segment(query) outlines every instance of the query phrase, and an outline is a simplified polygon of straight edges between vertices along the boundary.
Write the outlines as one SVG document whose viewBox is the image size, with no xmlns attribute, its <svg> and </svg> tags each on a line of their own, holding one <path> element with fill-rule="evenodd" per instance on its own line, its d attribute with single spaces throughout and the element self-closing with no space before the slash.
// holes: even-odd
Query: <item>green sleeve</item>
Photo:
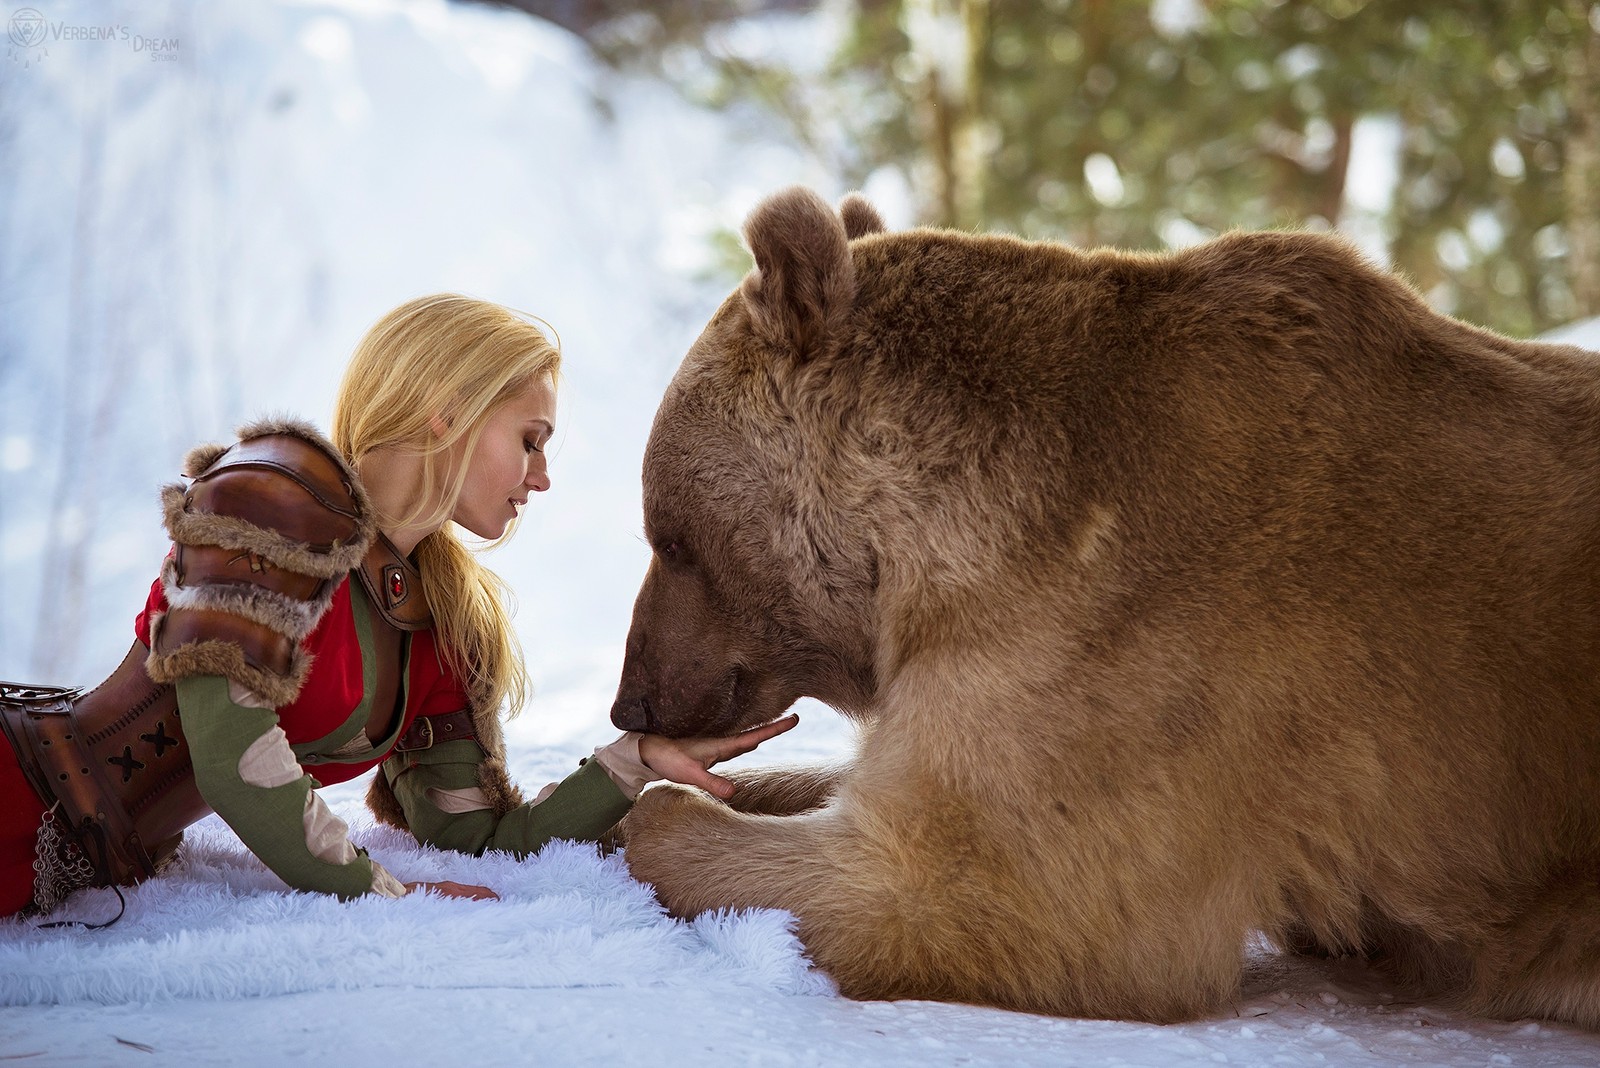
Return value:
<svg viewBox="0 0 1600 1068">
<path fill-rule="evenodd" d="M 590 841 L 599 839 L 625 815 L 633 805 L 594 759 L 587 758 L 542 801 L 518 806 L 497 819 L 489 809 L 453 814 L 439 809 L 426 795 L 430 788 L 457 790 L 479 786 L 478 767 L 484 753 L 475 741 L 458 740 L 390 757 L 382 768 L 416 838 L 426 844 L 476 855 L 486 850 L 506 851 L 521 857 L 537 852 L 546 843 L 556 838 Z"/>
<path fill-rule="evenodd" d="M 263 787 L 250 784 L 239 775 L 240 760 L 251 745 L 279 724 L 274 710 L 240 706 L 230 700 L 227 680 L 219 676 L 198 676 L 178 680 L 176 687 L 184 737 L 190 747 L 197 787 L 206 801 L 235 832 L 256 857 L 294 889 L 332 893 L 348 900 L 371 891 L 374 882 L 373 865 L 362 849 L 349 864 L 333 864 L 318 858 L 307 846 L 304 825 L 306 807 L 314 784 L 308 775 L 282 785 Z"/>
</svg>

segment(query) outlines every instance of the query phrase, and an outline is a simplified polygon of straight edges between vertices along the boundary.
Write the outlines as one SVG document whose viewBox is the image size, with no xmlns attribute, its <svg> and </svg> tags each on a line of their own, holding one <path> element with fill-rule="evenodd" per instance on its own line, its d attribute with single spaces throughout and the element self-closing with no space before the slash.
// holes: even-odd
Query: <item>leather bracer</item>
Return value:
<svg viewBox="0 0 1600 1068">
<path fill-rule="evenodd" d="M 278 708 L 296 699 L 310 667 L 302 643 L 326 611 L 340 582 L 361 563 L 377 532 L 372 507 L 356 476 L 334 446 L 307 424 L 276 419 L 242 427 L 239 442 L 232 447 L 206 446 L 191 452 L 184 466 L 190 482 L 170 484 L 162 490 L 165 523 L 175 548 L 161 574 L 169 610 L 151 619 L 151 651 L 146 665 L 150 678 L 162 684 L 197 675 L 222 675 Z"/>
</svg>

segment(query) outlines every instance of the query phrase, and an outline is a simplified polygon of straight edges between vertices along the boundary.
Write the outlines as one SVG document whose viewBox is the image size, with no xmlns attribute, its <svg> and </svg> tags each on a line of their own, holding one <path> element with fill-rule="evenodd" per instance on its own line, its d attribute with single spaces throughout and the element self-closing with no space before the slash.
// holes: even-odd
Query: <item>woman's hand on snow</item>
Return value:
<svg viewBox="0 0 1600 1068">
<path fill-rule="evenodd" d="M 479 900 L 498 900 L 500 896 L 489 887 L 446 881 L 436 882 L 413 882 L 404 884 L 409 893 L 418 891 L 438 894 L 445 897 Z"/>
</svg>

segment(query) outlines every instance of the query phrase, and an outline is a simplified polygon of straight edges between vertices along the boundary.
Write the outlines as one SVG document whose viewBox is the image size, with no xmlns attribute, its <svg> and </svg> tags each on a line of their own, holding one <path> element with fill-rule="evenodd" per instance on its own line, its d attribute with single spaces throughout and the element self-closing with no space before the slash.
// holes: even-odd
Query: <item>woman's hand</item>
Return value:
<svg viewBox="0 0 1600 1068">
<path fill-rule="evenodd" d="M 798 721 L 797 715 L 788 714 L 770 723 L 725 737 L 670 738 L 654 734 L 642 734 L 639 739 L 640 760 L 659 776 L 674 782 L 699 787 L 724 800 L 731 798 L 735 791 L 735 785 L 726 778 L 710 773 L 708 769 L 717 763 L 754 750 L 759 744 L 794 727 Z"/>
<path fill-rule="evenodd" d="M 449 881 L 437 882 L 413 882 L 404 884 L 408 892 L 431 892 L 446 897 L 476 900 L 499 900 L 499 895 L 488 887 Z"/>
</svg>

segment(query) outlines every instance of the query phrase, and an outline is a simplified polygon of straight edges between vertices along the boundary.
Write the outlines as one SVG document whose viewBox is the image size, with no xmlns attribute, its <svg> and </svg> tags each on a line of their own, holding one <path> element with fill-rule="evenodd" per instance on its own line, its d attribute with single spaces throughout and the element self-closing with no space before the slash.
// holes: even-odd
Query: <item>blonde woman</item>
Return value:
<svg viewBox="0 0 1600 1068">
<path fill-rule="evenodd" d="M 454 896 L 493 897 L 490 889 L 451 883 L 406 883 L 371 860 L 314 792 L 316 786 L 345 781 L 379 767 L 367 799 L 380 819 L 410 829 L 420 841 L 473 854 L 490 848 L 527 855 L 554 837 L 596 839 L 612 828 L 647 781 L 664 777 L 729 796 L 732 785 L 708 769 L 793 726 L 792 716 L 730 738 L 674 740 L 634 733 L 598 750 L 570 776 L 525 802 L 506 774 L 498 712 L 521 707 L 528 685 L 498 579 L 467 550 L 457 530 L 497 542 L 531 498 L 550 486 L 545 450 L 555 428 L 560 354 L 536 325 L 500 306 L 451 294 L 407 302 L 381 319 L 359 344 L 339 389 L 331 442 L 305 423 L 274 419 L 243 427 L 237 445 L 197 448 L 185 462 L 186 480 L 162 491 L 172 549 L 136 623 L 134 647 L 113 676 L 91 693 L 0 683 L 0 884 L 0 914 L 53 910 L 74 888 L 135 883 L 156 873 L 177 847 L 183 828 L 214 809 L 261 861 L 293 888 L 353 897 L 370 893 L 394 897 L 421 888 Z"/>
</svg>

